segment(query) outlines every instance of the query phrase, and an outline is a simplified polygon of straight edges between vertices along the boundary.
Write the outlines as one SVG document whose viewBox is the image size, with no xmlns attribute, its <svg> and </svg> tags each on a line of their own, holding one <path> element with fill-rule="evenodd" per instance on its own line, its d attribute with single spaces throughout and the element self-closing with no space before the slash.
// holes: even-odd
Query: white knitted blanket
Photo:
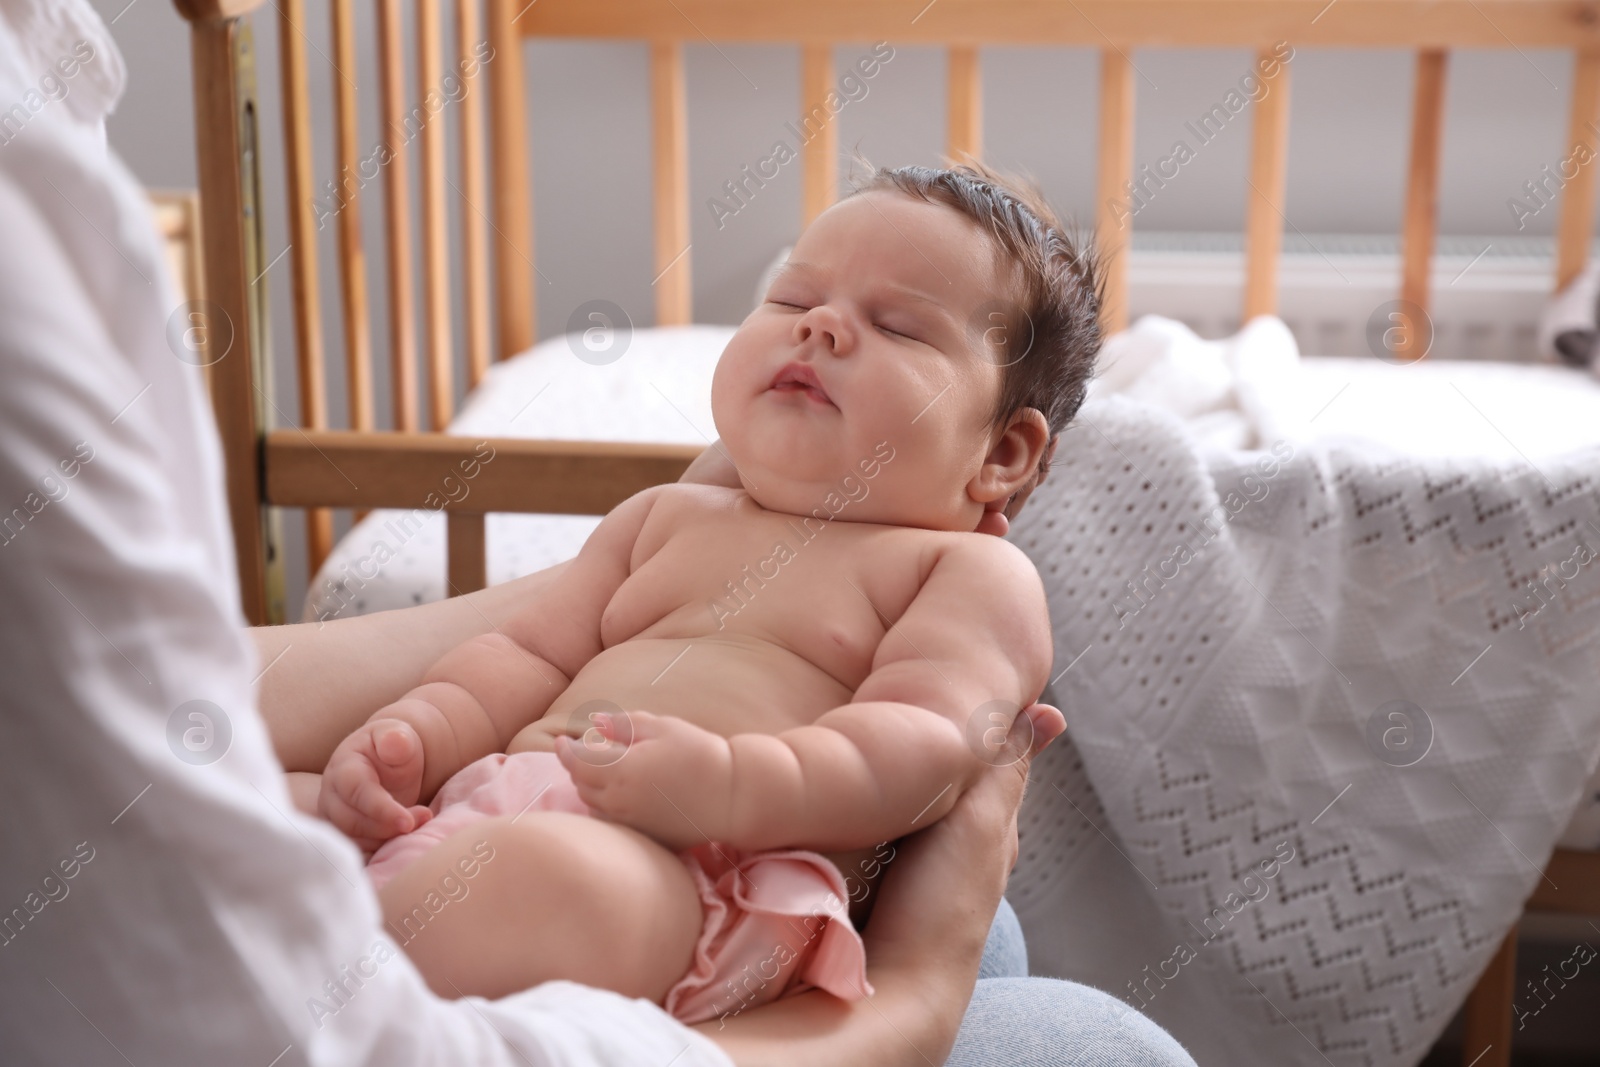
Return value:
<svg viewBox="0 0 1600 1067">
<path fill-rule="evenodd" d="M 1026 929 L 1034 972 L 1073 978 L 1105 989 L 1166 1027 L 1204 1064 L 1409 1065 L 1419 1061 L 1459 1006 L 1534 886 L 1600 755 L 1600 518 L 1600 450 L 1515 466 L 1374 458 L 1277 442 L 1276 452 L 1219 453 L 1202 460 L 1182 425 L 1163 413 L 1114 397 L 1087 405 L 1047 482 L 1019 518 L 1013 537 L 1037 563 L 1048 592 L 1056 643 L 1054 695 L 1069 720 L 1069 737 L 1040 758 L 1024 812 L 1021 858 L 1009 893 Z"/>
</svg>

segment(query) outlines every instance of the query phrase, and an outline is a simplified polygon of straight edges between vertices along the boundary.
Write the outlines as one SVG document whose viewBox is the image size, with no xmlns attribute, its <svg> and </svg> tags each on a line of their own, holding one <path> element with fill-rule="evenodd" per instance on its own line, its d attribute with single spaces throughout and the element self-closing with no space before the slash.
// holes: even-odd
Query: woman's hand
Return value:
<svg viewBox="0 0 1600 1067">
<path fill-rule="evenodd" d="M 938 823 L 900 841 L 877 891 L 873 914 L 865 930 L 869 979 L 876 990 L 870 999 L 848 1002 L 819 991 L 810 991 L 695 1027 L 720 1045 L 739 1067 L 807 1067 L 819 1063 L 852 1067 L 917 1067 L 946 1060 L 975 985 L 983 947 L 1017 851 L 1016 819 L 1031 758 L 1065 731 L 1065 720 L 1056 708 L 1036 703 L 1018 716 L 1012 728 L 1017 751 L 1028 750 L 1018 763 L 989 769 Z"/>
<path fill-rule="evenodd" d="M 1066 730 L 1062 712 L 1050 705 L 1034 704 L 1016 717 L 1009 744 L 1025 754 L 1017 763 L 989 768 L 940 822 L 901 841 L 877 891 L 873 912 L 864 934 L 872 981 L 879 982 L 875 969 L 881 967 L 891 976 L 922 982 L 935 973 L 960 989 L 962 1009 L 970 996 L 991 922 L 1018 854 L 1017 817 L 1032 758 Z M 958 1023 L 960 1010 L 950 1016 Z M 954 1023 L 948 1035 L 954 1040 Z"/>
<path fill-rule="evenodd" d="M 696 458 L 679 478 L 679 482 L 707 484 L 732 488 L 741 488 L 741 482 L 735 466 L 718 438 Z"/>
</svg>

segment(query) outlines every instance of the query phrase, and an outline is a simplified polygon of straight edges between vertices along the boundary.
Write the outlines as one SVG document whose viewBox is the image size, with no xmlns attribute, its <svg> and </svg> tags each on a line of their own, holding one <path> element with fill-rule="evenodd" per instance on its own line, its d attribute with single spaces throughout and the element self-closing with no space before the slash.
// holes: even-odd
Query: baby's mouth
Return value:
<svg viewBox="0 0 1600 1067">
<path fill-rule="evenodd" d="M 774 391 L 785 393 L 801 392 L 814 402 L 836 407 L 821 383 L 820 379 L 812 367 L 806 364 L 792 362 L 787 364 L 779 371 L 770 387 Z"/>
</svg>

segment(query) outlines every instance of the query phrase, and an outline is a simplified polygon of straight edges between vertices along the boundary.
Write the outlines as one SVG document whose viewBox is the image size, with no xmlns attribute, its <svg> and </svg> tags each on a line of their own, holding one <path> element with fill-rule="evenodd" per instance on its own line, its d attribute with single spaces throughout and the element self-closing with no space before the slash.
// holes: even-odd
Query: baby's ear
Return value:
<svg viewBox="0 0 1600 1067">
<path fill-rule="evenodd" d="M 1047 452 L 1053 445 L 1048 425 L 1042 413 L 1034 408 L 1023 408 L 1012 415 L 1001 432 L 992 444 L 981 468 L 968 485 L 969 496 L 978 503 L 985 504 L 1031 490 L 1038 480 L 1038 469 Z"/>
<path fill-rule="evenodd" d="M 1060 439 L 1059 434 L 1051 438 L 1033 474 L 1028 480 L 1009 500 L 1004 510 L 1007 520 L 1014 519 L 1034 490 L 1046 479 L 1050 465 L 1053 461 Z"/>
</svg>

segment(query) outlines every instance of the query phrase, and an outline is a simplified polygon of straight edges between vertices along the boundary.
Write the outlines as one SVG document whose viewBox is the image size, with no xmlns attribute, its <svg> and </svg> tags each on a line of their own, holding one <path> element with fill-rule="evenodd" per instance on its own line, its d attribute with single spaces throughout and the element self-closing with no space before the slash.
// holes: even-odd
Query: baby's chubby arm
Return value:
<svg viewBox="0 0 1600 1067">
<path fill-rule="evenodd" d="M 878 645 L 871 671 L 849 703 L 825 714 L 814 723 L 774 735 L 738 734 L 725 741 L 684 723 L 653 716 L 633 716 L 627 758 L 590 768 L 557 743 L 586 800 L 603 814 L 680 848 L 708 839 L 747 849 L 804 847 L 827 851 L 871 846 L 938 821 L 985 768 L 1008 758 L 999 748 L 1016 712 L 1042 694 L 1052 655 L 1047 606 L 1038 574 L 1021 551 L 995 537 L 973 535 L 942 548 L 914 600 Z"/>
<path fill-rule="evenodd" d="M 637 494 L 610 512 L 540 600 L 509 618 L 502 627 L 459 644 L 434 662 L 418 687 L 376 713 L 338 745 L 323 776 L 318 811 L 367 849 L 414 828 L 428 815 L 415 805 L 429 802 L 442 783 L 468 763 L 505 748 L 520 729 L 542 716 L 578 670 L 601 650 L 599 619 L 614 593 L 631 572 L 631 559 L 639 532 L 664 486 Z"/>
</svg>

